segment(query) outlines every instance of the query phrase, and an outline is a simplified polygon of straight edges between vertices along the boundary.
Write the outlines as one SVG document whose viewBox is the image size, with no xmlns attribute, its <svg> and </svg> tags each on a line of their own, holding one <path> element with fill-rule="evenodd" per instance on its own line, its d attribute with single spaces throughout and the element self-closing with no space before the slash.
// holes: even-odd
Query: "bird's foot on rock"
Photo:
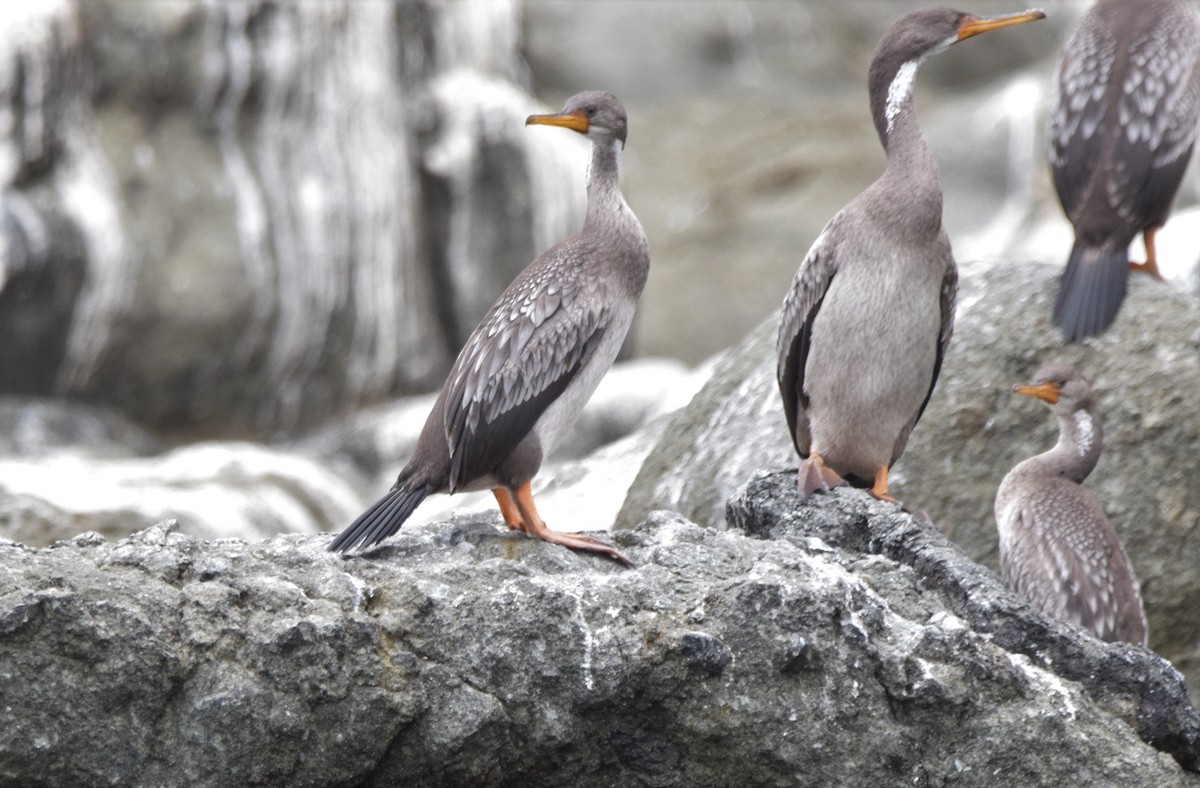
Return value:
<svg viewBox="0 0 1200 788">
<path fill-rule="evenodd" d="M 897 505 L 899 507 L 904 511 L 912 513 L 909 509 L 907 509 L 904 503 L 887 493 L 877 493 L 873 490 L 868 490 L 869 494 L 874 498 L 880 501 Z"/>
<path fill-rule="evenodd" d="M 847 482 L 836 472 L 826 465 L 822 457 L 815 451 L 801 463 L 798 473 L 798 486 L 803 500 L 818 492 L 827 492 L 836 487 L 845 485 Z"/>
<path fill-rule="evenodd" d="M 548 542 L 561 545 L 576 551 L 597 553 L 608 557 L 629 568 L 636 568 L 636 564 L 613 546 L 593 537 L 577 533 L 567 533 L 551 530 L 542 523 L 542 529 L 536 532 L 532 531 L 525 531 L 531 535 Z"/>
<path fill-rule="evenodd" d="M 869 492 L 872 496 L 878 500 L 895 504 L 903 509 L 905 505 L 889 494 L 888 483 L 889 468 L 886 465 L 877 471 L 875 476 L 874 483 Z"/>
<path fill-rule="evenodd" d="M 541 518 L 532 499 L 531 484 L 527 481 L 510 492 L 502 488 L 494 492 L 510 529 L 520 530 L 529 535 L 545 541 L 560 545 L 576 551 L 597 553 L 607 556 L 629 568 L 635 568 L 635 564 L 616 548 L 596 538 L 582 534 L 560 532 L 550 529 Z"/>
<path fill-rule="evenodd" d="M 1130 272 L 1136 272 L 1146 274 L 1161 282 L 1165 281 L 1159 270 L 1155 261 L 1151 259 L 1143 263 L 1129 262 L 1129 268 Z"/>
<path fill-rule="evenodd" d="M 1146 255 L 1146 262 L 1141 264 L 1130 262 L 1129 266 L 1130 272 L 1141 272 L 1149 275 L 1161 282 L 1166 282 L 1157 267 L 1156 243 L 1155 239 L 1159 227 L 1155 226 L 1146 229 L 1143 236 Z"/>
</svg>

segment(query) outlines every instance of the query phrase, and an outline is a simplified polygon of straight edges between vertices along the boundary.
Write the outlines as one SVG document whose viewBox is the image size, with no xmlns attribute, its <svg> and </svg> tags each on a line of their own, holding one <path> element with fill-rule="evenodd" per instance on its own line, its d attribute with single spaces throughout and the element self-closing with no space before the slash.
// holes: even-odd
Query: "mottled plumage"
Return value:
<svg viewBox="0 0 1200 788">
<path fill-rule="evenodd" d="M 1066 48 L 1058 74 L 1049 128 L 1049 156 L 1056 190 L 1064 210 L 1074 227 L 1076 239 L 1061 282 L 1053 316 L 1069 342 L 1104 332 L 1115 319 L 1125 295 L 1129 268 L 1128 247 L 1139 232 L 1144 234 L 1147 258 L 1145 270 L 1158 277 L 1153 234 L 1165 223 L 1193 149 L 1200 117 L 1200 24 L 1185 0 L 1100 0 L 1085 17 Z"/>
<path fill-rule="evenodd" d="M 948 238 L 942 227 L 942 195 L 936 162 L 922 137 L 913 111 L 911 88 L 919 63 L 956 42 L 988 30 L 1043 18 L 1040 12 L 983 20 L 948 9 L 928 9 L 903 16 L 880 40 L 871 62 L 869 88 L 873 118 L 889 161 L 883 175 L 830 220 L 800 266 L 783 306 L 777 342 L 777 376 L 789 429 L 801 458 L 800 487 L 805 495 L 840 484 L 845 477 L 887 499 L 887 472 L 901 453 L 934 388 L 952 332 L 957 273 Z"/>
<path fill-rule="evenodd" d="M 536 513 L 529 484 L 542 462 L 570 426 L 614 360 L 628 330 L 648 273 L 649 257 L 645 234 L 619 192 L 619 159 L 626 137 L 626 114 L 617 99 L 607 92 L 591 91 L 572 97 L 559 115 L 532 116 L 528 123 L 563 126 L 586 134 L 594 143 L 588 183 L 588 211 L 582 231 L 539 256 L 502 294 L 467 341 L 454 364 L 423 429 L 415 452 L 389 493 L 349 526 L 329 547 L 337 552 L 374 544 L 394 534 L 429 493 L 492 489 L 509 527 L 576 549 L 601 553 L 630 564 L 618 550 L 589 536 L 551 531 Z"/>
<path fill-rule="evenodd" d="M 1104 640 L 1145 644 L 1147 628 L 1138 586 L 1131 564 L 1097 499 L 1082 483 L 1097 464 L 1102 448 L 1102 430 L 1097 405 L 1087 382 L 1070 367 L 1054 364 L 1039 371 L 1032 386 L 1017 386 L 1014 391 L 1045 400 L 1058 418 L 1060 433 L 1055 448 L 1018 464 L 1004 479 L 995 498 L 1001 571 L 1011 588 L 1049 616 L 1083 626 Z"/>
</svg>

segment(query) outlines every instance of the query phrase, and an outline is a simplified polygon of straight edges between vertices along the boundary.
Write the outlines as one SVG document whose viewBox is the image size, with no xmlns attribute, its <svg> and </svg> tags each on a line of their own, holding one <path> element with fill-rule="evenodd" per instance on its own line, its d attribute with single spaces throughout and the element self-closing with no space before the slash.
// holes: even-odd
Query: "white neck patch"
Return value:
<svg viewBox="0 0 1200 788">
<path fill-rule="evenodd" d="M 894 121 L 898 115 L 903 105 L 911 96 L 915 76 L 920 60 L 913 60 L 905 63 L 898 69 L 895 77 L 889 87 L 885 108 L 885 113 L 888 134 L 892 132 Z"/>
<path fill-rule="evenodd" d="M 1091 450 L 1095 437 L 1095 431 L 1093 421 L 1090 415 L 1086 411 L 1080 410 L 1073 413 L 1073 418 L 1075 423 L 1077 434 L 1077 450 L 1080 457 L 1084 459 Z"/>
<path fill-rule="evenodd" d="M 619 169 L 623 148 L 623 143 L 616 139 L 612 139 L 610 145 L 613 157 L 616 159 Z M 591 183 L 593 158 L 589 157 L 586 172 L 586 178 L 587 182 Z"/>
</svg>

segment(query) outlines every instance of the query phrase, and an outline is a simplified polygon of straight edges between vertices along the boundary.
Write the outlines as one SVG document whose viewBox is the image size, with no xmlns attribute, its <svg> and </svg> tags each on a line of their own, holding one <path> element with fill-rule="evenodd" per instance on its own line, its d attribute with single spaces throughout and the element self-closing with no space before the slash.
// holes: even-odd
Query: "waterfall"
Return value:
<svg viewBox="0 0 1200 788">
<path fill-rule="evenodd" d="M 115 182 L 98 142 L 77 46 L 82 31 L 74 7 L 64 0 L 51 0 L 42 3 L 5 4 L 0 14 L 0 186 L 4 191 L 5 215 L 13 220 L 28 248 L 27 263 L 44 264 L 52 243 L 44 215 L 48 211 L 61 213 L 79 229 L 89 260 L 89 268 L 66 341 L 67 350 L 58 374 L 57 392 L 68 391 L 93 371 L 105 348 L 111 324 L 109 316 L 120 312 L 129 292 L 124 286 L 131 261 L 120 220 Z M 29 178 L 31 172 L 45 167 L 52 158 L 58 163 L 48 186 L 53 198 L 37 195 L 34 200 L 15 188 L 15 183 Z M 8 279 L 14 259 L 6 245 L 0 266 L 0 290 Z"/>
<path fill-rule="evenodd" d="M 4 214 L 11 254 L 0 243 L 0 290 L 17 258 L 17 245 L 53 236 L 44 218 L 62 214 L 84 246 L 86 277 L 75 301 L 53 392 L 113 404 L 156 426 L 219 434 L 272 432 L 300 427 L 370 402 L 435 384 L 463 338 L 501 289 L 536 253 L 578 227 L 582 220 L 585 144 L 573 134 L 535 135 L 522 128 L 525 114 L 543 110 L 529 97 L 527 68 L 520 56 L 521 18 L 517 0 L 390 2 L 303 2 L 198 0 L 130 10 L 116 0 L 56 0 L 0 10 L 0 185 L 5 185 Z"/>
<path fill-rule="evenodd" d="M 242 361 L 261 356 L 268 384 L 279 396 L 262 407 L 279 409 L 268 418 L 285 424 L 298 420 L 306 386 L 328 361 L 328 334 L 346 330 L 344 402 L 385 394 L 397 379 L 427 376 L 429 367 L 401 370 L 406 359 L 428 359 L 419 346 L 435 341 L 421 319 L 419 301 L 430 298 L 412 264 L 418 253 L 413 164 L 416 159 L 407 115 L 410 96 L 399 75 L 399 49 L 391 4 L 298 3 L 284 7 L 262 2 L 228 3 L 211 0 L 206 4 L 206 55 L 219 147 L 232 190 L 237 228 L 248 285 L 256 295 L 248 326 L 236 351 Z"/>
</svg>

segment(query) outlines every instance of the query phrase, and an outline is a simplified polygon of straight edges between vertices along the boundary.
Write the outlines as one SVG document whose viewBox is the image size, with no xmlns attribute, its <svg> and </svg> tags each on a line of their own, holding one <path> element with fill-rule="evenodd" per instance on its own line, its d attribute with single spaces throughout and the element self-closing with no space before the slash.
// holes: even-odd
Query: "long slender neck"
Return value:
<svg viewBox="0 0 1200 788">
<path fill-rule="evenodd" d="M 1094 413 L 1094 408 L 1086 407 L 1076 409 L 1068 415 L 1059 415 L 1059 438 L 1054 447 L 1034 459 L 1042 471 L 1055 474 L 1081 483 L 1094 469 L 1100 457 L 1103 436 L 1101 423 Z"/>
<path fill-rule="evenodd" d="M 619 220 L 618 216 L 629 211 L 620 192 L 619 175 L 621 144 L 618 140 L 593 143 L 592 155 L 588 171 L 587 193 L 588 201 L 584 230 L 601 226 L 610 225 Z"/>
<path fill-rule="evenodd" d="M 920 130 L 913 103 L 912 90 L 917 70 L 923 57 L 903 63 L 895 70 L 872 68 L 870 89 L 872 112 L 879 137 L 888 157 L 887 167 L 880 180 L 896 182 L 908 206 L 906 215 L 935 231 L 941 228 L 942 194 L 937 163 Z"/>
</svg>

